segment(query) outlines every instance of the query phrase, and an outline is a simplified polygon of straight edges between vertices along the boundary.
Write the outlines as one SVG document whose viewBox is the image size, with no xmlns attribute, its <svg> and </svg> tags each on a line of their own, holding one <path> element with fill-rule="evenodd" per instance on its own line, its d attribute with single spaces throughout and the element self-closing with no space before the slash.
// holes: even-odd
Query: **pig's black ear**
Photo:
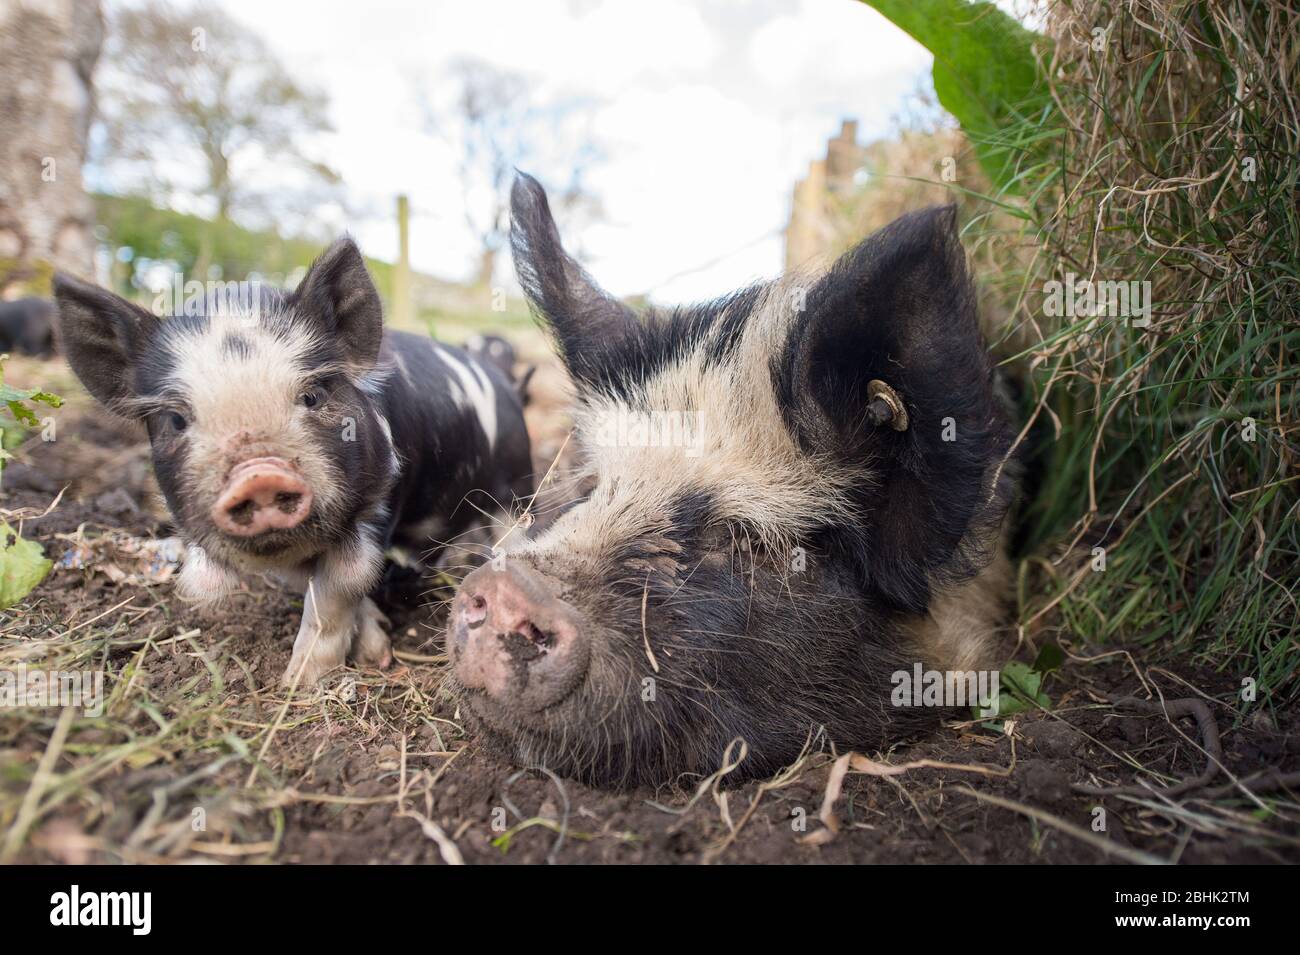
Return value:
<svg viewBox="0 0 1300 955">
<path fill-rule="evenodd" d="M 511 200 L 511 245 L 518 279 L 535 312 L 551 330 L 566 365 L 578 385 L 601 390 L 616 389 L 628 362 L 641 361 L 643 326 L 630 309 L 600 288 L 573 258 L 565 252 L 543 188 L 534 177 L 519 172 L 513 185 Z"/>
<path fill-rule="evenodd" d="M 849 538 L 867 587 L 893 605 L 917 613 L 927 608 L 932 586 L 973 573 L 981 562 L 981 549 L 1006 510 L 1012 480 L 1002 465 L 1010 444 L 1009 427 L 993 392 L 992 368 L 979 331 L 974 293 L 957 233 L 955 206 L 910 213 L 867 238 L 807 291 L 805 316 L 791 336 L 777 380 L 801 441 L 871 472 L 860 493 L 865 526 Z M 879 381 L 892 392 L 881 398 Z"/>
<path fill-rule="evenodd" d="M 122 413 L 129 413 L 129 402 L 135 395 L 135 363 L 159 322 L 150 312 L 106 290 L 62 273 L 55 273 L 53 287 L 58 310 L 58 332 L 59 346 L 73 370 L 89 392 L 103 404 Z"/>
<path fill-rule="evenodd" d="M 314 262 L 293 294 L 294 309 L 301 318 L 316 325 L 332 340 L 341 344 L 348 362 L 366 371 L 373 366 L 379 354 L 383 329 L 381 300 L 365 264 L 362 254 L 353 240 L 346 236 L 337 240 Z"/>
</svg>

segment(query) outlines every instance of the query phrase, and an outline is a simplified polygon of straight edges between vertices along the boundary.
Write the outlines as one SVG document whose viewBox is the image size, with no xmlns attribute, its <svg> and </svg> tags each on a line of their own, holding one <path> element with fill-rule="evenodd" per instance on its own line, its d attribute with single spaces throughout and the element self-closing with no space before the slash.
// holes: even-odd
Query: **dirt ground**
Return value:
<svg viewBox="0 0 1300 955">
<path fill-rule="evenodd" d="M 1026 640 L 1057 639 L 1072 655 L 1048 681 L 1052 712 L 1021 716 L 1000 730 L 972 723 L 947 723 L 934 735 L 850 762 L 816 749 L 780 777 L 732 787 L 723 775 L 656 791 L 606 792 L 502 764 L 480 751 L 441 685 L 445 669 L 440 620 L 448 587 L 434 580 L 403 581 L 389 593 L 398 663 L 390 672 L 351 671 L 320 694 L 287 694 L 277 686 L 299 623 L 300 599 L 262 582 L 212 608 L 187 606 L 171 591 L 169 564 L 140 542 L 168 537 L 142 433 L 91 408 L 62 365 L 15 360 L 7 368 L 14 385 L 47 384 L 72 398 L 57 415 L 57 441 L 28 440 L 4 476 L 0 514 L 42 543 L 57 566 L 24 604 L 0 615 L 0 667 L 89 668 L 106 670 L 106 709 L 97 718 L 57 709 L 0 711 L 0 859 L 19 862 L 426 862 L 1081 863 L 1154 861 L 1263 863 L 1300 860 L 1300 801 L 1285 789 L 1252 796 L 1229 784 L 1264 767 L 1300 770 L 1300 734 L 1294 709 L 1240 724 L 1230 704 L 1241 684 L 1233 673 L 1201 672 L 1167 659 L 1156 666 L 1118 647 L 1079 647 L 1047 626 Z M 1129 697 L 1204 700 L 1222 735 L 1223 773 L 1210 786 L 1170 798 L 1159 786 L 1199 774 L 1207 763 L 1195 719 L 1119 709 L 1109 701 Z M 542 471 L 561 448 L 567 427 L 559 372 L 548 366 L 537 376 L 530 418 Z M 1099 797 L 1077 794 L 1071 784 L 1119 785 L 1154 779 L 1156 791 Z"/>
</svg>

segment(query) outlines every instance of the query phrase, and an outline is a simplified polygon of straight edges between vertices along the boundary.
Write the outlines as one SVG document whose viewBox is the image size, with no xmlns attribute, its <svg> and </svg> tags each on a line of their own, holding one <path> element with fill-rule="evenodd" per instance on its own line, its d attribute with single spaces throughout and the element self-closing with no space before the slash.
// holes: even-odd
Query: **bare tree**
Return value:
<svg viewBox="0 0 1300 955">
<path fill-rule="evenodd" d="M 52 270 L 60 267 L 86 276 L 93 273 L 93 207 L 83 187 L 82 167 L 94 103 L 92 75 L 103 37 L 103 21 L 98 2 L 83 0 L 52 0 L 39 6 L 15 0 L 0 0 L 0 155 L 0 295 L 12 287 L 42 289 Z"/>
<path fill-rule="evenodd" d="M 241 213 L 267 216 L 305 211 L 334 194 L 339 180 L 333 169 L 309 157 L 301 145 L 311 135 L 330 131 L 325 94 L 299 86 L 260 36 L 208 3 L 180 9 L 156 0 L 141 5 L 120 8 L 112 19 L 102 89 L 109 158 L 134 169 L 137 180 L 168 192 L 209 198 L 213 213 L 219 221 Z M 298 173 L 286 182 L 285 172 Z"/>
<path fill-rule="evenodd" d="M 465 202 L 465 220 L 481 246 L 474 284 L 484 288 L 492 284 L 499 254 L 506 241 L 509 225 L 509 193 L 516 169 L 524 169 L 545 181 L 558 213 L 572 230 L 575 218 L 597 218 L 600 214 L 599 203 L 586 185 L 586 176 L 601 155 L 587 127 L 592 103 L 571 97 L 541 101 L 527 78 L 478 60 L 459 60 L 451 66 L 448 77 L 456 92 L 451 108 L 435 108 L 425 98 L 426 126 L 455 147 Z"/>
</svg>

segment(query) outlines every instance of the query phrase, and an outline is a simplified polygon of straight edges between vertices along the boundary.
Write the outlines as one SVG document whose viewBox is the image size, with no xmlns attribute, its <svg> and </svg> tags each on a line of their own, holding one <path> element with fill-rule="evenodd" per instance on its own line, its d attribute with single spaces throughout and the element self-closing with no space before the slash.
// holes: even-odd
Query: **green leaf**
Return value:
<svg viewBox="0 0 1300 955">
<path fill-rule="evenodd" d="M 1016 147 L 1007 142 L 1002 133 L 1025 119 L 1041 119 L 1054 107 L 1035 55 L 1035 48 L 1051 43 L 1046 37 L 1029 30 L 991 3 L 962 0 L 863 0 L 923 45 L 934 56 L 933 81 L 940 102 L 959 122 L 975 148 L 979 162 L 996 186 L 1007 188 L 1013 186 Z"/>
<path fill-rule="evenodd" d="M 1050 707 L 1051 698 L 1040 689 L 1045 675 L 1023 662 L 1013 661 L 1006 664 L 1001 671 L 1000 688 L 996 707 L 980 710 L 975 714 L 979 718 L 1001 718 L 1021 712 Z"/>
<path fill-rule="evenodd" d="M 6 404 L 14 418 L 21 423 L 30 427 L 40 427 L 40 422 L 33 410 L 23 403 L 27 401 L 44 403 L 54 408 L 62 406 L 62 399 L 51 393 L 35 389 L 23 390 L 16 390 L 0 383 L 0 401 Z"/>
<path fill-rule="evenodd" d="M 1011 661 L 1004 665 L 1001 671 L 1002 684 L 1010 687 L 1031 697 L 1038 693 L 1042 680 L 1042 674 L 1029 665 L 1018 661 Z"/>
<path fill-rule="evenodd" d="M 1163 50 L 1157 52 L 1153 58 L 1152 62 L 1144 72 L 1136 88 L 1133 99 L 1134 107 L 1138 107 L 1142 103 L 1146 89 L 1155 72 L 1164 60 L 1165 53 Z"/>
<path fill-rule="evenodd" d="M 21 538 L 6 522 L 0 520 L 0 609 L 7 609 L 21 600 L 44 579 L 52 566 L 52 561 L 44 557 L 43 549 L 39 543 Z"/>
<path fill-rule="evenodd" d="M 1032 666 L 1033 670 L 1041 674 L 1045 674 L 1057 669 L 1061 666 L 1065 658 L 1064 652 L 1056 643 L 1048 642 L 1039 651 Z"/>
<path fill-rule="evenodd" d="M 16 389 L 5 384 L 3 378 L 3 362 L 9 355 L 0 355 L 0 402 L 6 405 L 15 419 L 22 424 L 32 427 L 38 427 L 40 423 L 33 410 L 27 407 L 25 402 L 37 402 L 46 404 L 54 408 L 60 407 L 63 403 L 61 398 L 54 394 L 36 389 Z"/>
</svg>

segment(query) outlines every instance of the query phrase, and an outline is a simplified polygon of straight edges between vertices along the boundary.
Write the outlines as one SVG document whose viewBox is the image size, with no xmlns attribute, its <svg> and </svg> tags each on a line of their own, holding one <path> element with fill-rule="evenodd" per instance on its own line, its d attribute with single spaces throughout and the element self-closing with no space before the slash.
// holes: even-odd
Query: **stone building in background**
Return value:
<svg viewBox="0 0 1300 955">
<path fill-rule="evenodd" d="M 933 205 L 957 202 L 965 219 L 975 208 L 974 196 L 988 192 L 990 186 L 960 129 L 943 124 L 900 129 L 891 137 L 878 139 L 864 145 L 857 143 L 857 122 L 846 119 L 838 136 L 828 142 L 825 158 L 812 161 L 808 176 L 795 186 L 790 220 L 785 231 L 786 270 L 824 266 L 872 232 L 905 213 Z"/>
<path fill-rule="evenodd" d="M 785 231 L 785 264 L 787 270 L 797 269 L 826 254 L 835 244 L 840 205 L 854 193 L 859 172 L 863 167 L 865 150 L 857 141 L 857 120 L 845 119 L 837 136 L 828 141 L 825 158 L 812 160 L 807 177 L 795 184 L 790 220 Z"/>
<path fill-rule="evenodd" d="M 86 277 L 94 274 L 94 208 L 83 184 L 82 169 L 94 106 L 92 75 L 102 45 L 105 27 L 99 0 L 0 0 L 0 297 L 7 298 L 30 291 L 46 293 L 53 269 L 64 269 Z"/>
</svg>

